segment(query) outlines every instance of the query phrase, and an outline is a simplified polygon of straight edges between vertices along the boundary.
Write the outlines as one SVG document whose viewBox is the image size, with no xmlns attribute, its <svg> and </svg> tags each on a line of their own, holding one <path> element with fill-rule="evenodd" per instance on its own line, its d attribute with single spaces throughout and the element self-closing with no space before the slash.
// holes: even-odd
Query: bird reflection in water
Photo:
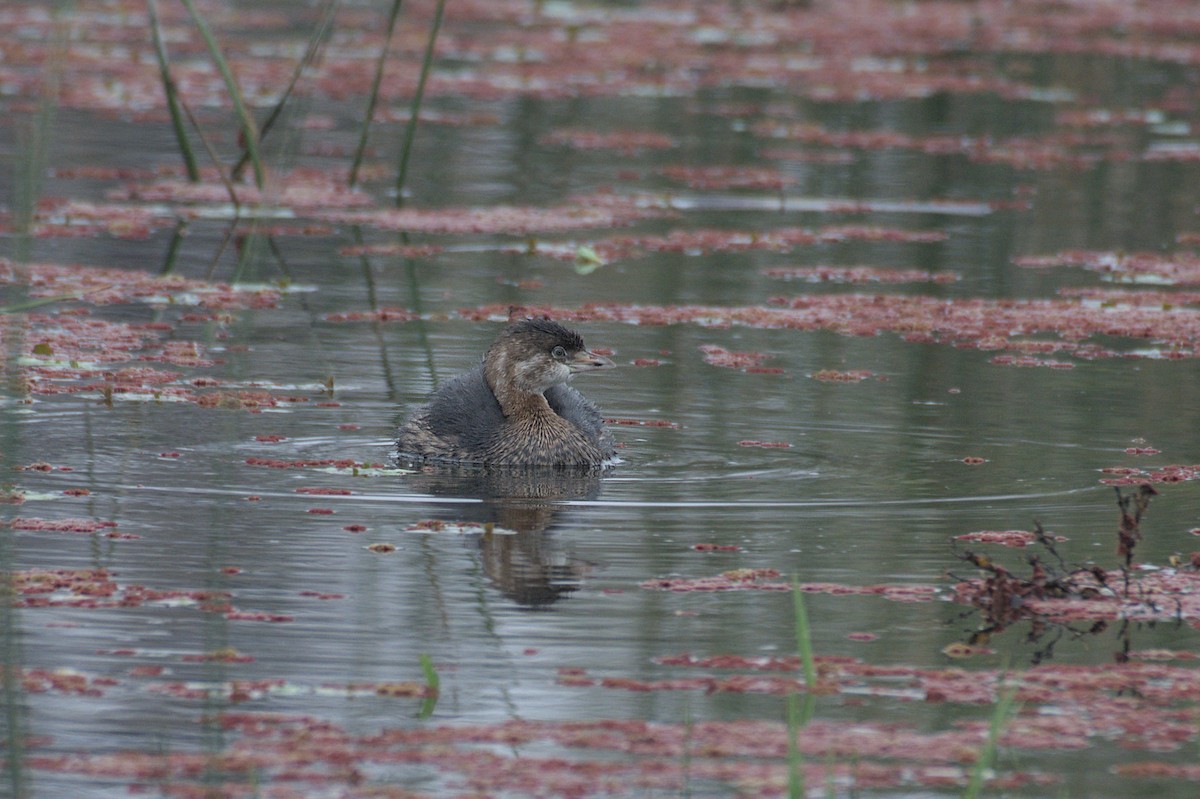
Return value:
<svg viewBox="0 0 1200 799">
<path fill-rule="evenodd" d="M 437 497 L 479 498 L 482 502 L 454 506 L 442 518 L 449 522 L 488 525 L 516 532 L 512 534 L 484 533 L 478 537 L 484 571 L 497 589 L 524 608 L 544 609 L 579 588 L 582 578 L 590 569 L 590 564 L 568 554 L 556 542 L 552 530 L 560 514 L 571 512 L 563 503 L 568 500 L 595 499 L 600 495 L 600 472 L 594 469 L 574 469 L 531 467 L 486 468 L 463 466 L 424 466 L 405 478 L 415 490 Z"/>
</svg>

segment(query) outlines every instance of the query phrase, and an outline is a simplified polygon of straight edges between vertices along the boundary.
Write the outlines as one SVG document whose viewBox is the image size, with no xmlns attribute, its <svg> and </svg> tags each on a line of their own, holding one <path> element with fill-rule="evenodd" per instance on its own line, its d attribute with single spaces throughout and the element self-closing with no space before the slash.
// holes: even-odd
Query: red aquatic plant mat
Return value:
<svg viewBox="0 0 1200 799">
<path fill-rule="evenodd" d="M 450 785 L 459 796 L 617 797 L 686 792 L 691 785 L 722 785 L 744 796 L 786 796 L 788 780 L 788 729 L 779 722 L 740 721 L 663 724 L 634 720 L 526 721 L 384 730 L 363 735 L 311 716 L 229 711 L 209 720 L 237 739 L 221 752 L 29 753 L 26 765 L 38 772 L 83 775 L 98 780 L 173 787 L 172 795 L 248 796 L 268 785 L 269 795 L 297 796 L 336 791 L 337 796 L 412 799 L 446 795 Z M 925 734 L 903 724 L 814 722 L 799 731 L 796 742 L 805 759 L 804 775 L 809 785 L 824 785 L 831 781 L 856 790 L 964 787 L 977 752 L 987 735 L 986 724 L 950 733 Z M 996 789 L 1053 784 L 1055 778 L 1033 772 L 996 773 L 988 783 Z M 431 773 L 448 782 L 427 792 L 396 787 L 415 768 L 426 782 Z"/>
<path fill-rule="evenodd" d="M 1094 251 L 1074 250 L 1047 256 L 1028 256 L 1014 259 L 1015 265 L 1028 268 L 1077 267 L 1104 274 L 1115 282 L 1168 284 L 1173 285 L 1200 285 L 1200 256 L 1185 252 L 1169 254 L 1157 253 L 1123 253 L 1108 251 Z"/>
<path fill-rule="evenodd" d="M 516 312 L 576 322 L 620 322 L 647 325 L 691 324 L 712 327 L 740 326 L 807 331 L 828 330 L 850 335 L 872 336 L 890 331 L 913 343 L 950 345 L 981 350 L 1009 350 L 1025 355 L 1060 353 L 1083 359 L 1114 357 L 1166 358 L 1192 358 L 1200 354 L 1200 311 L 1179 307 L 1166 314 L 1161 309 L 1133 306 L 1103 307 L 1068 299 L 945 299 L 923 296 L 868 295 L 854 293 L 772 298 L 770 306 L 656 306 L 597 303 L 576 307 L 522 306 Z M 476 321 L 508 320 L 512 306 L 487 305 L 459 310 L 460 317 Z M 1132 339 L 1147 342 L 1137 349 L 1116 350 L 1087 340 L 1099 337 Z M 1062 364 L 1044 359 L 1047 365 Z"/>
<path fill-rule="evenodd" d="M 0 284 L 27 285 L 31 297 L 44 298 L 59 297 L 99 305 L 143 303 L 162 306 L 173 305 L 223 310 L 272 308 L 277 306 L 281 293 L 280 289 L 257 286 L 235 286 L 192 279 L 176 275 L 154 275 L 140 270 L 46 263 L 18 264 L 0 258 Z"/>
<path fill-rule="evenodd" d="M 156 589 L 140 584 L 118 582 L 114 573 L 104 569 L 58 570 L 33 569 L 11 572 L 10 578 L 16 606 L 27 608 L 69 607 L 79 609 L 104 609 L 137 607 L 152 603 L 193 606 L 202 611 L 220 613 L 233 620 L 280 622 L 293 621 L 288 615 L 243 611 L 233 606 L 230 592 L 205 589 L 198 590 Z"/>
</svg>

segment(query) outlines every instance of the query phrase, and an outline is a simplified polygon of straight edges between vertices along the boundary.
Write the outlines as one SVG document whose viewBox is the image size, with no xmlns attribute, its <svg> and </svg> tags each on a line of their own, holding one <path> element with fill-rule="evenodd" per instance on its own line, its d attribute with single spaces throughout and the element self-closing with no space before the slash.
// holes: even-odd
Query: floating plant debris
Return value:
<svg viewBox="0 0 1200 799">
<path fill-rule="evenodd" d="M 706 344 L 700 347 L 705 362 L 715 366 L 748 371 L 759 369 L 763 361 L 767 360 L 770 356 L 762 353 L 752 352 L 742 352 L 732 351 L 718 345 Z"/>
<path fill-rule="evenodd" d="M 545 135 L 541 140 L 542 144 L 556 146 L 567 146 L 574 150 L 586 150 L 609 149 L 630 153 L 648 149 L 670 149 L 676 147 L 678 143 L 674 138 L 658 132 L 650 131 L 615 131 L 603 132 L 584 129 L 561 129 Z"/>
<path fill-rule="evenodd" d="M 518 531 L 498 526 L 492 523 L 451 522 L 440 520 L 423 520 L 412 524 L 405 528 L 405 532 L 431 534 L 460 535 L 516 535 Z"/>
<path fill-rule="evenodd" d="M 812 374 L 813 379 L 823 382 L 832 382 L 851 383 L 860 382 L 874 376 L 874 373 L 868 370 L 851 370 L 847 371 L 827 370 L 821 370 Z"/>
<path fill-rule="evenodd" d="M 1028 268 L 1041 268 L 1071 266 L 1102 273 L 1117 282 L 1166 284 L 1171 285 L 1200 285 L 1200 257 L 1193 253 L 1176 253 L 1167 255 L 1159 253 L 1125 253 L 1077 250 L 1062 252 L 1047 256 L 1027 256 L 1014 259 L 1015 265 Z"/>
<path fill-rule="evenodd" d="M 1037 541 L 1037 533 L 1020 530 L 1008 530 L 1006 531 L 980 531 L 954 536 L 954 540 L 978 543 L 992 543 L 1008 547 L 1023 548 Z M 1065 536 L 1049 536 L 1053 541 L 1060 542 L 1068 541 Z"/>
<path fill-rule="evenodd" d="M 692 545 L 691 549 L 698 552 L 743 552 L 742 547 L 735 545 L 722 545 L 710 543 L 698 543 Z"/>
<path fill-rule="evenodd" d="M 395 552 L 397 548 L 395 545 L 388 543 L 374 543 L 366 546 L 365 548 L 370 551 L 375 553 L 386 554 Z"/>
<path fill-rule="evenodd" d="M 662 215 L 656 209 L 637 209 L 631 205 L 589 203 L 584 199 L 577 204 L 554 208 L 516 207 L 495 206 L 474 208 L 355 210 L 324 210 L 312 212 L 316 218 L 332 222 L 372 227 L 382 230 L 416 233 L 530 235 L 582 229 L 620 227 L 641 219 Z"/>
<path fill-rule="evenodd" d="M 1173 464 L 1147 469 L 1128 467 L 1106 467 L 1100 471 L 1113 476 L 1101 478 L 1100 483 L 1117 486 L 1187 482 L 1200 478 L 1200 464 L 1194 465 L 1182 465 Z"/>
<path fill-rule="evenodd" d="M 777 570 L 766 568 L 728 570 L 715 576 L 697 578 L 675 577 L 651 579 L 641 583 L 642 589 L 683 593 L 694 592 L 757 591 L 792 591 L 792 583 L 781 580 L 782 576 Z M 938 591 L 934 586 L 913 584 L 855 586 L 832 583 L 799 583 L 799 589 L 807 593 L 819 593 L 835 595 L 851 595 L 878 596 L 895 601 L 906 602 L 923 602 L 932 600 Z"/>
<path fill-rule="evenodd" d="M 101 532 L 118 526 L 116 522 L 104 520 L 81 519 L 77 518 L 49 520 L 35 518 L 17 517 L 8 522 L 8 526 L 15 530 L 30 532 L 49 532 L 91 534 Z"/>
<path fill-rule="evenodd" d="M 794 178 L 785 175 L 777 170 L 759 167 L 733 167 L 729 166 L 705 167 L 691 167 L 676 166 L 663 168 L 662 172 L 664 176 L 695 189 L 724 189 L 739 188 L 762 189 L 781 189 L 788 184 L 796 182 Z"/>
<path fill-rule="evenodd" d="M 988 556 L 969 551 L 961 553 L 961 559 L 977 568 L 981 576 L 960 581 L 954 588 L 955 600 L 978 608 L 987 624 L 982 635 L 1000 631 L 1019 620 L 1033 619 L 1037 624 L 1083 622 L 1176 620 L 1200 627 L 1200 553 L 1195 553 L 1185 562 L 1181 559 L 1170 568 L 1134 570 L 1133 555 L 1142 538 L 1140 525 L 1151 498 L 1159 492 L 1144 481 L 1132 493 L 1124 494 L 1116 488 L 1119 514 L 1117 555 L 1124 561 L 1119 568 L 1106 569 L 1092 563 L 1069 566 L 1055 547 L 1058 537 L 1048 535 L 1038 524 L 1027 542 L 1039 544 L 1043 552 L 1028 556 L 1029 577 L 1022 576 Z M 1117 660 L 1127 660 L 1122 653 Z"/>
<path fill-rule="evenodd" d="M 0 283 L 22 283 L 29 286 L 30 296 L 39 297 L 69 296 L 96 305 L 139 302 L 168 305 L 195 305 L 213 309 L 271 308 L 277 305 L 283 289 L 214 284 L 173 275 L 159 276 L 140 271 L 79 265 L 64 265 L 44 263 L 22 264 L 18 271 L 11 262 L 0 259 Z"/>
<path fill-rule="evenodd" d="M 934 273 L 920 270 L 893 270 L 868 267 L 843 267 L 819 266 L 817 267 L 778 267 L 761 270 L 763 274 L 770 277 L 814 283 L 846 283 L 850 284 L 879 283 L 892 284 L 929 282 L 934 283 L 952 283 L 961 279 L 957 273 L 947 272 Z"/>
<path fill-rule="evenodd" d="M 666 420 L 648 419 L 606 418 L 604 420 L 605 424 L 625 426 L 650 427 L 676 429 L 681 429 L 683 425 Z"/>
<path fill-rule="evenodd" d="M 116 581 L 114 574 L 104 569 L 58 570 L 34 569 L 12 572 L 13 593 L 18 597 L 15 604 L 24 608 L 67 607 L 79 609 L 97 609 L 138 607 L 148 604 L 191 606 L 203 611 L 220 613 L 230 620 L 273 621 L 288 621 L 292 618 L 279 614 L 254 613 L 239 610 L 232 605 L 232 595 L 226 592 L 209 590 L 161 590 L 134 583 L 121 584 Z"/>
</svg>

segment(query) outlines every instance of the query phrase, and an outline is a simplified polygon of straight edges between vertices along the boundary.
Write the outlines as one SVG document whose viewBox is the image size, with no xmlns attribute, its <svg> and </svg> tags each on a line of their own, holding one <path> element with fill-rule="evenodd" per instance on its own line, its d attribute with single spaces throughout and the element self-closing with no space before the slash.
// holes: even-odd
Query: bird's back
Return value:
<svg viewBox="0 0 1200 799">
<path fill-rule="evenodd" d="M 399 430 L 396 445 L 400 453 L 435 460 L 482 462 L 496 460 L 498 450 L 525 448 L 529 446 L 551 445 L 555 442 L 526 442 L 508 441 L 516 431 L 509 425 L 487 381 L 482 364 L 447 382 L 435 392 L 429 403 L 424 406 Z M 612 439 L 598 410 L 581 394 L 569 385 L 555 385 L 544 393 L 552 410 L 571 425 L 607 459 L 615 455 Z"/>
</svg>

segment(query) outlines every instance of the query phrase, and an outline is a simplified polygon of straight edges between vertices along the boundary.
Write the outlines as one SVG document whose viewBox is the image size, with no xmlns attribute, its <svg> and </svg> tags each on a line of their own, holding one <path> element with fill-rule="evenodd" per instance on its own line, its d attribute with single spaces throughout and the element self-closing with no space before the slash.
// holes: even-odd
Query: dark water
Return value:
<svg viewBox="0 0 1200 799">
<path fill-rule="evenodd" d="M 73 471 L 5 475 L 29 495 L 4 516 L 109 520 L 138 539 L 5 530 L 7 570 L 109 568 L 121 583 L 165 589 L 231 591 L 238 609 L 291 617 L 284 623 L 237 621 L 164 602 L 123 609 L 15 609 L 5 623 L 6 651 L 26 669 L 69 669 L 119 680 L 100 697 L 25 694 L 16 715 L 25 733 L 52 738 L 45 751 L 187 751 L 211 744 L 195 720 L 202 703 L 158 694 L 127 674 L 134 665 L 166 665 L 159 680 L 204 686 L 232 679 L 282 679 L 287 687 L 237 707 L 314 715 L 359 731 L 418 724 L 628 718 L 662 721 L 783 718 L 779 698 L 570 688 L 556 682 L 559 668 L 586 668 L 591 676 L 661 679 L 673 674 L 652 659 L 675 653 L 769 655 L 794 651 L 790 596 L 764 593 L 676 594 L 643 590 L 641 582 L 662 576 L 709 576 L 731 568 L 772 568 L 805 582 L 951 584 L 950 571 L 965 572 L 950 538 L 974 530 L 1030 529 L 1036 520 L 1069 539 L 1067 557 L 1115 566 L 1116 510 L 1111 489 L 1098 484 L 1103 467 L 1197 462 L 1194 404 L 1200 381 L 1193 360 L 1080 360 L 1072 370 L 992 365 L 990 352 L 824 332 L 587 323 L 578 326 L 589 346 L 610 348 L 621 368 L 575 382 L 610 417 L 672 423 L 677 427 L 615 426 L 622 463 L 597 478 L 522 480 L 493 475 L 366 474 L 250 465 L 246 459 L 388 461 L 392 428 L 437 383 L 474 364 L 500 326 L 455 320 L 454 310 L 488 304 L 762 305 L 772 296 L 856 290 L 992 298 L 1050 297 L 1063 285 L 1100 285 L 1092 273 L 1015 269 L 1012 257 L 1070 249 L 1160 249 L 1194 226 L 1200 186 L 1195 164 L 1103 163 L 1086 170 L 1025 171 L 900 150 L 856 151 L 847 163 L 771 162 L 797 178 L 794 197 L 988 201 L 1033 186 L 1031 211 L 837 214 L 728 209 L 745 193 L 678 191 L 708 208 L 642 224 L 638 231 L 866 224 L 947 233 L 944 243 L 831 243 L 784 253 L 651 254 L 580 275 L 568 263 L 483 249 L 417 259 L 342 256 L 351 232 L 281 240 L 290 280 L 302 288 L 273 309 L 235 312 L 227 329 L 197 323 L 170 334 L 202 342 L 221 363 L 189 373 L 312 399 L 260 413 L 61 395 L 17 403 L 18 340 L 7 339 L 7 385 L 0 399 L 4 467 L 46 461 Z M 487 101 L 497 125 L 422 128 L 410 191 L 416 205 L 553 204 L 608 184 L 627 191 L 663 188 L 662 164 L 761 163 L 764 145 L 709 104 L 787 102 L 766 92 L 730 89 L 710 98 Z M 949 601 L 898 604 L 875 597 L 809 597 L 816 653 L 930 668 L 954 665 L 940 652 L 979 623 Z M 996 136 L 1054 130 L 1054 103 L 943 96 L 933 100 L 790 105 L 795 116 L 832 127 Z M 170 131 L 61 108 L 56 117 L 50 165 L 174 163 Z M 1150 784 L 1115 780 L 1106 769 L 1116 759 L 1146 759 L 1106 741 L 1084 752 L 1022 752 L 1021 765 L 1059 775 L 1054 796 L 1133 796 Z M 171 238 L 165 230 L 142 242 L 101 238 L 35 240 L 30 259 L 158 271 Z M 761 275 L 762 268 L 818 263 L 959 272 L 958 284 L 854 287 L 787 283 Z M 1190 483 L 1165 487 L 1150 509 L 1139 559 L 1158 564 L 1189 548 L 1200 514 L 1200 489 Z M 898 719 L 931 732 L 987 717 L 991 709 L 882 701 L 854 707 L 832 698 L 818 705 L 818 719 Z M 537 143 L 551 129 L 586 127 L 658 129 L 680 138 L 678 149 L 632 154 L 568 150 Z M 437 664 L 443 688 L 431 722 L 416 721 L 416 702 L 349 700 L 328 685 L 421 680 L 420 655 Z M 1046 86 L 1113 94 L 1114 108 L 1139 97 L 1083 55 L 1027 61 Z M 176 270 L 202 278 L 225 231 L 224 222 L 192 222 Z M 32 796 L 117 796 L 127 783 L 34 772 Z M 763 353 L 779 374 L 745 373 L 704 363 L 702 345 Z M 326 314 L 375 307 L 419 308 L 427 321 L 400 324 L 330 323 Z M 1060 643 L 1057 662 L 1107 664 L 1121 643 L 1102 637 Z M 1198 638 L 1188 626 L 1162 625 L 1134 632 L 1135 648 L 1195 649 Z M 1025 666 L 1034 651 L 1017 628 L 990 643 L 999 653 L 963 667 Z M 493 523 L 516 534 L 428 533 L 409 529 L 422 520 Z M 94 309 L 100 319 L 147 323 L 174 313 L 131 304 Z M 1175 71 L 1143 64 L 1137 78 L 1157 96 L 1189 80 Z M 99 199 L 106 183 L 48 179 L 45 194 Z M 253 658 L 249 664 L 194 663 L 181 657 L 230 647 Z M 819 370 L 869 370 L 873 377 L 851 384 L 811 379 Z M 265 253 L 250 265 L 253 280 L 279 279 L 278 262 Z M 339 123 L 327 138 L 351 140 L 351 111 L 327 100 Z M 1194 785 L 1155 783 L 1153 796 L 1193 796 Z M 695 543 L 741 546 L 740 553 L 696 553 Z M 350 489 L 351 495 L 301 495 L 311 487 Z M 437 792 L 416 769 L 399 780 Z M 789 448 L 741 447 L 743 441 L 788 442 Z M 441 243 L 478 244 L 478 238 L 423 237 Z M 1161 455 L 1128 456 L 1134 446 L 1155 446 Z M 1160 755 L 1186 764 L 1195 751 Z M 950 795 L 923 788 L 894 796 Z M 231 276 L 228 255 L 215 277 Z"/>
</svg>

